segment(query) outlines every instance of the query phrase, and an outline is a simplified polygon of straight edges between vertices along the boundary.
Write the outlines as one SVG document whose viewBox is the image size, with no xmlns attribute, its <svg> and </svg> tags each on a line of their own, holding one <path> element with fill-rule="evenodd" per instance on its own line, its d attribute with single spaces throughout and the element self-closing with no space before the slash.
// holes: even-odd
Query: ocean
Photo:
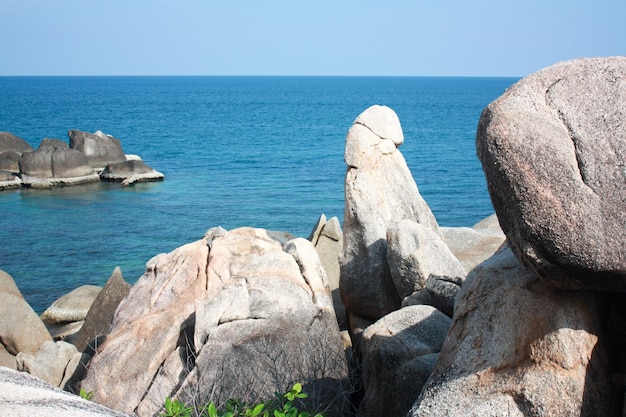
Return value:
<svg viewBox="0 0 626 417">
<path fill-rule="evenodd" d="M 12 275 L 26 299 L 39 314 L 58 297 L 84 284 L 103 285 L 118 265 L 127 281 L 133 283 L 143 274 L 146 262 L 156 255 L 201 238 L 210 227 L 221 226 L 227 229 L 249 226 L 278 230 L 306 238 L 320 215 L 343 217 L 344 146 L 346 133 L 356 117 L 371 104 L 386 105 L 397 111 L 406 141 L 400 148 L 421 192 L 441 226 L 471 226 L 493 212 L 481 166 L 475 154 L 475 131 L 482 109 L 518 79 L 509 78 L 381 77 L 0 77 L 0 131 L 8 131 L 28 141 L 35 149 L 44 137 L 68 141 L 67 130 L 101 131 L 119 138 L 126 154 L 137 154 L 151 167 L 165 174 L 165 181 L 124 187 L 115 183 L 100 183 L 46 190 L 24 189 L 0 191 L 0 268 Z"/>
</svg>

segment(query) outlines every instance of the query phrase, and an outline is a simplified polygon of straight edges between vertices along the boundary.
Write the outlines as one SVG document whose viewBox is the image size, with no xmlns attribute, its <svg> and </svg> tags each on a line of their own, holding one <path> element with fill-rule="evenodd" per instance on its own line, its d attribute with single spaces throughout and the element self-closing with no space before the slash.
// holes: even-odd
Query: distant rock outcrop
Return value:
<svg viewBox="0 0 626 417">
<path fill-rule="evenodd" d="M 24 140 L 9 132 L 0 132 L 0 154 L 8 151 L 12 151 L 17 153 L 21 155 L 26 152 L 29 152 L 33 150 L 32 146 Z"/>
<path fill-rule="evenodd" d="M 341 262 L 341 276 L 340 289 L 343 302 L 348 310 L 363 317 L 375 320 L 399 308 L 401 301 L 389 272 L 387 260 L 387 230 L 404 219 L 412 220 L 439 234 L 438 225 L 428 206 L 421 196 L 402 155 L 397 148 L 403 143 L 404 139 L 399 120 L 394 111 L 385 106 L 372 106 L 357 117 L 346 137 L 345 161 L 348 167 L 345 180 L 344 245 Z"/>
<path fill-rule="evenodd" d="M 143 161 L 134 159 L 121 162 L 108 164 L 100 174 L 100 179 L 111 181 L 121 181 L 125 186 L 136 182 L 155 181 L 159 181 L 164 179 L 164 175 L 161 173 L 156 171 L 147 165 Z"/>
<path fill-rule="evenodd" d="M 86 156 L 90 166 L 99 172 L 108 164 L 126 161 L 126 157 L 121 145 L 120 140 L 112 136 L 99 131 L 92 133 L 76 130 L 70 130 L 68 134 L 70 142 L 70 148 L 80 151 Z"/>
<path fill-rule="evenodd" d="M 477 151 L 487 178 L 489 192 L 501 225 L 511 248 L 520 259 L 551 285 L 563 288 L 587 288 L 626 291 L 626 285 L 626 169 L 626 97 L 623 80 L 626 76 L 626 57 L 581 59 L 559 63 L 522 79 L 486 108 L 481 116 L 477 132 Z"/>
<path fill-rule="evenodd" d="M 72 184 L 98 181 L 99 177 L 88 163 L 86 156 L 82 153 L 74 149 L 59 147 L 43 146 L 34 151 L 23 154 L 19 161 L 20 174 L 24 185 L 35 188 L 42 188 L 60 184 Z"/>
</svg>

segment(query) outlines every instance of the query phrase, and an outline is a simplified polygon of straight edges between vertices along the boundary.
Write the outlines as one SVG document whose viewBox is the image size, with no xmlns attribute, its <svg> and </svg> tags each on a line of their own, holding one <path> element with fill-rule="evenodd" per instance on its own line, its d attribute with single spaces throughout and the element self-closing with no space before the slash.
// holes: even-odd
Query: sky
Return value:
<svg viewBox="0 0 626 417">
<path fill-rule="evenodd" d="M 282 0 L 0 0 L 0 75 L 369 75 L 392 76 L 524 76 L 560 61 L 583 57 L 626 55 L 626 0 L 477 0 L 471 1 L 449 0 L 358 0 Z"/>
</svg>

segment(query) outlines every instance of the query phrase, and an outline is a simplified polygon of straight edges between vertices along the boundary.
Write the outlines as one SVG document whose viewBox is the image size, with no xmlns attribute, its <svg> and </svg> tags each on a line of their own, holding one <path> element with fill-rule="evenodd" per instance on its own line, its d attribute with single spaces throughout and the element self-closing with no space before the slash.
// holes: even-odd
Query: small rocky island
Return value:
<svg viewBox="0 0 626 417">
<path fill-rule="evenodd" d="M 398 148 L 405 142 L 398 117 L 390 107 L 373 106 L 358 115 L 346 137 L 345 209 L 343 231 L 337 219 L 321 217 L 307 240 L 285 233 L 247 227 L 230 230 L 213 227 L 200 239 L 148 260 L 144 274 L 131 287 L 116 268 L 103 289 L 81 288 L 57 300 L 40 318 L 27 304 L 11 277 L 0 270 L 0 408 L 5 415 L 157 417 L 163 415 L 165 398 L 174 398 L 194 408 L 235 398 L 249 403 L 269 398 L 299 381 L 309 395 L 305 403 L 326 417 L 429 417 L 502 416 L 515 417 L 626 416 L 626 141 L 626 56 L 561 62 L 521 80 L 483 111 L 476 134 L 477 151 L 496 213 L 472 227 L 441 228 L 420 193 Z M 81 389 L 92 394 L 91 403 L 60 389 L 75 393 Z"/>
<path fill-rule="evenodd" d="M 46 188 L 80 184 L 102 180 L 111 181 L 120 181 L 124 186 L 137 182 L 164 180 L 164 175 L 148 166 L 137 155 L 125 155 L 119 139 L 99 131 L 91 133 L 71 129 L 68 133 L 70 144 L 58 139 L 44 138 L 37 149 L 33 149 L 26 141 L 9 132 L 0 132 L 0 190 L 17 187 Z"/>
</svg>

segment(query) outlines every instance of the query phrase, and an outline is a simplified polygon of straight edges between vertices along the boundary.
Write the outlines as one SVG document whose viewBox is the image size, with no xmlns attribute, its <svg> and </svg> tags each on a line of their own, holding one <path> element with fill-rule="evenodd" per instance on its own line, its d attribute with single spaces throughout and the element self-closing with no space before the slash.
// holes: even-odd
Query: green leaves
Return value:
<svg viewBox="0 0 626 417">
<path fill-rule="evenodd" d="M 79 393 L 80 397 L 88 401 L 92 399 L 94 392 L 92 391 L 87 392 L 84 388 L 81 388 Z"/>
<path fill-rule="evenodd" d="M 252 406 L 238 400 L 232 399 L 227 401 L 223 410 L 218 409 L 212 401 L 205 407 L 198 411 L 195 415 L 205 417 L 317 417 L 323 417 L 323 415 L 318 413 L 313 416 L 307 411 L 300 411 L 294 403 L 298 400 L 308 398 L 308 394 L 302 392 L 302 384 L 296 383 L 289 391 L 282 395 L 276 393 L 276 398 L 268 403 L 260 403 Z M 166 398 L 165 403 L 165 413 L 160 417 L 192 417 L 193 408 L 188 407 L 177 399 Z"/>
</svg>

